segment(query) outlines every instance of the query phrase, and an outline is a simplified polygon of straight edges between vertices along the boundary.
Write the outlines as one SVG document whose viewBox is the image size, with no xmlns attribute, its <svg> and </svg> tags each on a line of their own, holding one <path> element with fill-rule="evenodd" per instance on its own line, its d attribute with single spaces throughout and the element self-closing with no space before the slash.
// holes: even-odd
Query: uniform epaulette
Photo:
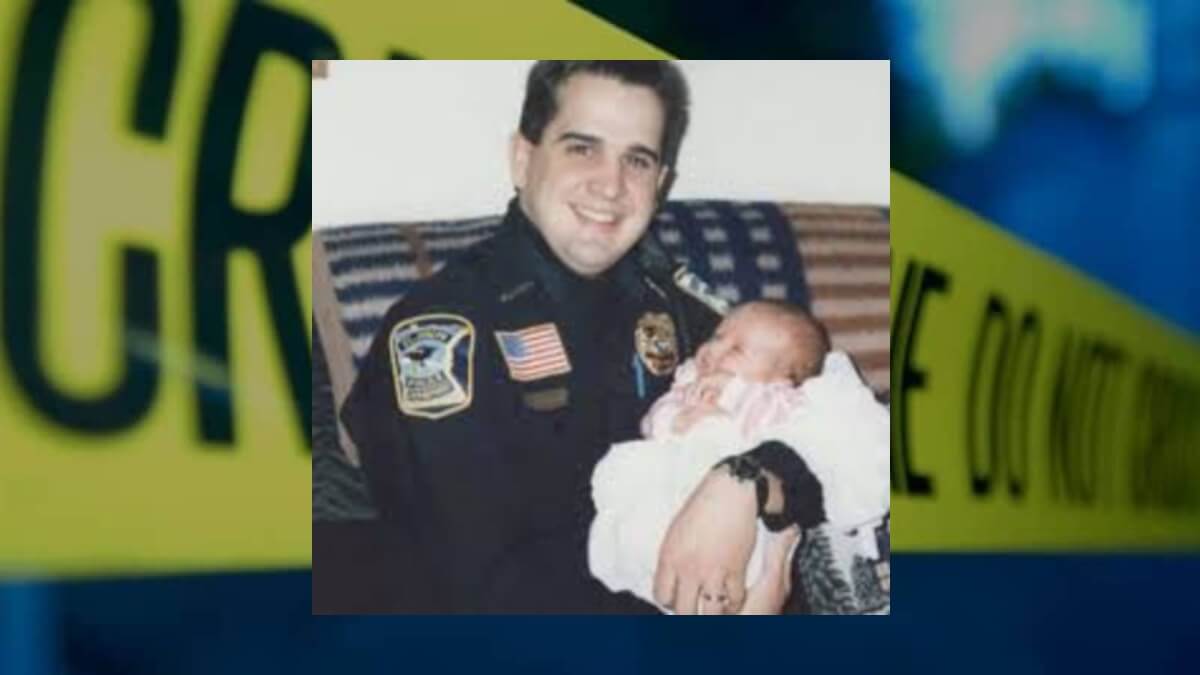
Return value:
<svg viewBox="0 0 1200 675">
<path fill-rule="evenodd" d="M 680 266 L 675 272 L 673 276 L 676 285 L 679 289 L 707 306 L 722 317 L 727 314 L 731 307 L 730 302 L 715 293 L 708 284 L 684 266 Z"/>
</svg>

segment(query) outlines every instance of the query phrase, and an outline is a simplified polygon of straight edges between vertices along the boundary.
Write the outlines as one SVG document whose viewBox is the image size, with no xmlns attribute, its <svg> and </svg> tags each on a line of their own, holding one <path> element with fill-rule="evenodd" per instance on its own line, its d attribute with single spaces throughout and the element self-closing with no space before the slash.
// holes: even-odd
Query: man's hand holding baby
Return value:
<svg viewBox="0 0 1200 675">
<path fill-rule="evenodd" d="M 703 595 L 715 596 L 725 595 L 730 608 L 740 609 L 745 598 L 745 575 L 756 537 L 757 503 L 753 484 L 738 481 L 723 470 L 713 470 L 696 489 L 671 524 L 661 547 L 654 583 L 654 596 L 662 606 L 672 607 L 677 614 L 694 614 Z"/>
</svg>

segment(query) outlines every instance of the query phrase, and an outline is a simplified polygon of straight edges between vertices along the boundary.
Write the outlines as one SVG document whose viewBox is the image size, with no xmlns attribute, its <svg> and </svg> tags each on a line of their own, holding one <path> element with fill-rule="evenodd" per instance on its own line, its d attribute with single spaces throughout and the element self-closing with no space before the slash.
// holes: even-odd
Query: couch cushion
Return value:
<svg viewBox="0 0 1200 675">
<path fill-rule="evenodd" d="M 338 440 L 338 427 L 334 407 L 334 398 L 319 327 L 313 327 L 313 353 L 312 400 L 313 409 L 312 430 L 313 453 L 312 460 L 312 521 L 339 521 L 369 519 L 375 515 L 363 477 L 349 462 Z"/>
<path fill-rule="evenodd" d="M 781 207 L 791 223 L 802 260 L 814 314 L 829 330 L 834 346 L 849 353 L 875 391 L 886 396 L 890 388 L 890 234 L 888 209 L 880 207 L 783 203 Z"/>
</svg>

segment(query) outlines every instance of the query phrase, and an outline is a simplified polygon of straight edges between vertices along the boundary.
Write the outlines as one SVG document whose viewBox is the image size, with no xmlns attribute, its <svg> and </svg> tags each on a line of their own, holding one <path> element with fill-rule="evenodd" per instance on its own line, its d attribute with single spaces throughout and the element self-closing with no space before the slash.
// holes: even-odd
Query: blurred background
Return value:
<svg viewBox="0 0 1200 675">
<path fill-rule="evenodd" d="M 1102 554 L 896 554 L 895 615 L 853 625 L 825 620 L 685 627 L 660 621 L 335 619 L 311 617 L 310 575 L 301 569 L 56 581 L 27 571 L 0 581 L 0 673 L 182 673 L 356 670 L 391 671 L 424 664 L 447 670 L 496 663 L 533 673 L 710 668 L 886 668 L 900 672 L 1195 672 L 1200 560 L 1194 553 L 1113 552 Z M 576 6 L 680 58 L 887 58 L 892 60 L 892 166 L 1111 288 L 1195 339 L 1200 334 L 1200 60 L 1200 5 L 1188 0 L 849 0 L 845 2 L 596 2 Z M 447 57 L 426 39 L 407 44 L 402 9 L 388 22 L 304 2 L 275 4 L 337 36 L 338 55 L 300 26 L 247 21 L 245 39 L 288 49 L 313 44 L 312 58 Z M 48 21 L 32 21 L 31 7 L 52 15 L 86 3 L 9 3 L 0 15 L 0 47 L 9 55 L 0 117 L 5 123 L 5 201 L 13 197 L 11 142 L 37 121 L 14 113 L 19 50 L 49 44 Z M 246 48 L 221 36 L 231 24 L 232 4 L 183 3 L 183 21 L 214 13 L 204 29 L 161 33 L 160 55 L 186 35 L 185 67 L 219 70 L 221 51 Z M 496 32 L 494 19 L 460 12 L 453 20 L 463 37 Z M 185 191 L 152 183 L 173 206 L 161 212 L 181 221 L 191 216 Z M 89 21 L 107 8 L 141 15 L 142 3 L 88 3 Z M 72 161 L 109 150 L 95 139 L 75 147 Z M 280 171 L 270 162 L 244 168 L 270 183 Z M 73 41 L 106 39 L 83 23 L 71 27 Z M 196 91 L 230 86 L 239 81 L 206 77 Z M 4 246 L 19 227 L 4 210 Z M 169 16 L 174 2 L 144 3 Z"/>
<path fill-rule="evenodd" d="M 1200 279 L 1188 272 L 1197 263 L 1197 231 L 1200 227 L 1200 107 L 1200 12 L 1189 0 L 851 0 L 838 3 L 753 1 L 740 3 L 706 1 L 657 3 L 652 11 L 639 2 L 602 1 L 577 3 L 681 58 L 890 58 L 892 63 L 892 167 L 1089 274 L 1192 333 L 1200 331 Z"/>
</svg>

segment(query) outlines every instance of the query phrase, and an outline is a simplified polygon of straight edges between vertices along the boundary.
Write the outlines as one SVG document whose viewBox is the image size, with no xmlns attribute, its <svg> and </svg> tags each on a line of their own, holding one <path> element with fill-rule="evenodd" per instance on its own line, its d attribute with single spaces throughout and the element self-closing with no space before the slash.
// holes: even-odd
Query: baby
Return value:
<svg viewBox="0 0 1200 675">
<path fill-rule="evenodd" d="M 798 384 L 821 371 L 825 355 L 829 352 L 829 340 L 820 325 L 800 309 L 780 302 L 760 301 L 739 306 L 719 325 L 712 338 L 701 346 L 696 355 L 677 370 L 672 389 L 657 401 L 643 420 L 642 431 L 647 438 L 663 438 L 686 433 L 707 417 L 726 417 L 745 435 L 782 421 L 799 402 Z"/>
<path fill-rule="evenodd" d="M 730 312 L 693 358 L 678 367 L 672 388 L 653 405 L 641 423 L 645 440 L 615 445 L 597 466 L 592 483 L 597 513 L 589 537 L 589 562 L 593 575 L 614 591 L 628 590 L 651 602 L 658 551 L 672 518 L 704 476 L 722 458 L 752 449 L 766 440 L 779 440 L 797 451 L 822 485 L 823 506 L 835 540 L 846 540 L 845 533 L 853 531 L 853 542 L 839 541 L 830 555 L 809 558 L 834 561 L 845 569 L 832 571 L 844 577 L 858 575 L 856 554 L 868 568 L 882 557 L 870 525 L 886 521 L 889 495 L 889 419 L 887 409 L 878 403 L 845 354 L 831 351 L 825 331 L 810 315 L 796 307 L 775 300 L 746 303 Z M 747 583 L 752 585 L 759 574 L 767 531 L 760 523 L 758 539 L 747 570 Z M 880 599 L 853 599 L 839 607 L 879 609 Z M 826 609 L 821 599 L 806 604 L 811 611 Z M 845 586 L 856 593 L 855 579 L 844 578 Z M 809 559 L 799 554 L 798 564 Z"/>
</svg>

